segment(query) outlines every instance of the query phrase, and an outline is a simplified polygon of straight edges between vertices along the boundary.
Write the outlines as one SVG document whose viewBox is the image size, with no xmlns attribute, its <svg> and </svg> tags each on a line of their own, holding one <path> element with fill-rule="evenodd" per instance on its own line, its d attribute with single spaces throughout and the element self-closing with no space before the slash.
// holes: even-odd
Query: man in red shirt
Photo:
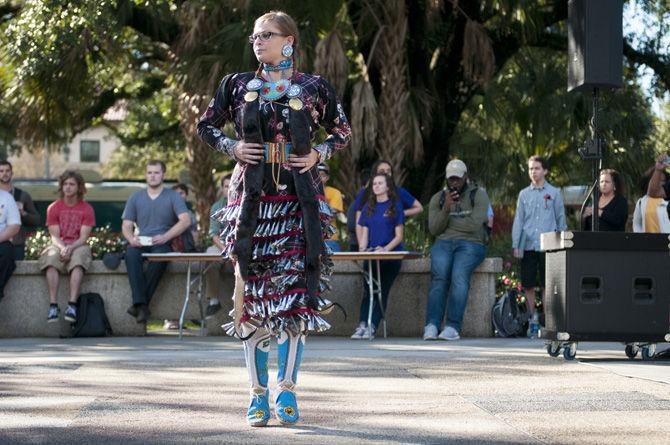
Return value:
<svg viewBox="0 0 670 445">
<path fill-rule="evenodd" d="M 50 304 L 47 322 L 57 322 L 60 312 L 57 302 L 57 296 L 59 280 L 59 272 L 70 274 L 70 285 L 69 302 L 64 316 L 65 320 L 72 323 L 76 322 L 79 291 L 84 272 L 89 268 L 92 260 L 91 250 L 86 242 L 95 224 L 95 217 L 93 207 L 82 198 L 86 192 L 85 183 L 81 174 L 73 171 L 66 171 L 60 176 L 58 190 L 61 198 L 50 204 L 47 210 L 46 222 L 51 238 L 51 245 L 45 248 L 40 257 L 40 269 L 45 270 L 49 292 Z"/>
</svg>

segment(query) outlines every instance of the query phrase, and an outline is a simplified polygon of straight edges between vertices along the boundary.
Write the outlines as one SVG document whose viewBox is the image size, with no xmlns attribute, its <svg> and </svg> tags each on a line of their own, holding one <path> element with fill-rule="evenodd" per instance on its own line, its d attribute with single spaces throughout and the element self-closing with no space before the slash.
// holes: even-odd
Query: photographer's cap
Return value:
<svg viewBox="0 0 670 445">
<path fill-rule="evenodd" d="M 449 162 L 446 167 L 446 178 L 455 177 L 462 178 L 467 172 L 467 168 L 464 162 L 458 159 L 454 159 Z"/>
</svg>

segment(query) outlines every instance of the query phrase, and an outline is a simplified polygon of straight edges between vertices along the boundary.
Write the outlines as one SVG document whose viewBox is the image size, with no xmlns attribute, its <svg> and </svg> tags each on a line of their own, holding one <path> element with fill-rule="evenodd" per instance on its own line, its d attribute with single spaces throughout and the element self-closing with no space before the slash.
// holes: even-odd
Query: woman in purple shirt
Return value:
<svg viewBox="0 0 670 445">
<path fill-rule="evenodd" d="M 359 243 L 359 251 L 380 251 L 385 252 L 403 249 L 404 225 L 404 216 L 402 205 L 397 196 L 397 192 L 392 178 L 385 174 L 377 174 L 372 177 L 372 193 L 363 207 L 358 224 L 362 228 Z M 369 311 L 369 289 L 366 285 L 361 305 L 359 319 L 359 325 L 351 337 L 353 339 L 360 339 L 374 337 L 376 328 L 382 317 L 382 311 L 378 304 L 373 304 L 372 323 L 370 327 L 367 326 L 367 319 Z M 390 289 L 401 268 L 401 260 L 385 260 L 380 262 L 382 301 L 383 308 L 386 309 Z M 365 261 L 364 268 L 369 267 Z"/>
</svg>

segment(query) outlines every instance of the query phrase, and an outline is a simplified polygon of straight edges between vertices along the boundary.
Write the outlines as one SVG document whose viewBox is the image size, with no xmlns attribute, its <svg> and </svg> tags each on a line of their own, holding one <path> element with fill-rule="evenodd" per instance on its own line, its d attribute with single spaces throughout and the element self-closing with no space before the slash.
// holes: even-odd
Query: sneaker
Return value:
<svg viewBox="0 0 670 445">
<path fill-rule="evenodd" d="M 295 394 L 289 390 L 282 390 L 277 396 L 275 400 L 275 415 L 282 425 L 293 425 L 299 420 L 299 413 Z"/>
<path fill-rule="evenodd" d="M 360 338 L 365 339 L 374 339 L 375 337 L 375 333 L 376 331 L 374 327 L 369 328 L 371 329 L 365 328 L 365 330 L 363 336 Z"/>
<path fill-rule="evenodd" d="M 267 425 L 270 415 L 270 410 L 268 398 L 268 391 L 266 390 L 264 394 L 257 394 L 253 395 L 247 413 L 247 421 L 250 426 L 258 427 Z"/>
<path fill-rule="evenodd" d="M 540 327 L 539 322 L 539 316 L 537 312 L 536 311 L 530 319 L 529 324 L 529 326 L 527 332 L 527 337 L 532 339 L 540 337 L 539 336 L 539 331 Z"/>
<path fill-rule="evenodd" d="M 427 324 L 424 329 L 423 340 L 437 340 L 438 332 L 438 330 L 436 326 L 432 324 Z"/>
<path fill-rule="evenodd" d="M 147 322 L 150 316 L 150 312 L 146 304 L 142 304 L 137 306 L 137 315 L 136 319 L 137 323 L 143 323 Z"/>
<path fill-rule="evenodd" d="M 443 331 L 439 334 L 438 338 L 442 340 L 452 341 L 457 340 L 461 339 L 460 338 L 459 332 L 457 330 L 450 326 L 446 326 Z"/>
<path fill-rule="evenodd" d="M 177 320 L 164 320 L 163 330 L 178 330 L 179 328 L 179 321 Z"/>
<path fill-rule="evenodd" d="M 77 318 L 77 309 L 75 305 L 69 304 L 65 312 L 64 319 L 69 322 L 71 323 L 75 323 Z"/>
<path fill-rule="evenodd" d="M 531 322 L 527 331 L 527 337 L 531 339 L 534 339 L 539 338 L 539 333 L 540 327 L 539 323 L 535 322 Z"/>
<path fill-rule="evenodd" d="M 366 324 L 363 322 L 359 324 L 359 325 L 351 336 L 350 338 L 353 339 L 363 339 L 367 329 L 366 328 Z"/>
<path fill-rule="evenodd" d="M 137 317 L 138 313 L 138 306 L 134 305 L 132 305 L 127 309 L 127 313 L 133 317 Z"/>
<path fill-rule="evenodd" d="M 50 306 L 49 309 L 48 313 L 47 322 L 50 323 L 57 322 L 60 314 L 60 310 L 58 306 Z"/>
<path fill-rule="evenodd" d="M 222 307 L 218 299 L 211 299 L 206 309 L 205 314 L 205 319 L 209 319 L 212 317 L 222 309 Z"/>
</svg>

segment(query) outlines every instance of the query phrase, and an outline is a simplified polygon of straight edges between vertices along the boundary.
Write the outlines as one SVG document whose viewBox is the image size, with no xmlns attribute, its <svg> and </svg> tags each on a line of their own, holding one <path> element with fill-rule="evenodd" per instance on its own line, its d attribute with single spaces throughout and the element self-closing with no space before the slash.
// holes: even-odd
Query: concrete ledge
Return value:
<svg viewBox="0 0 670 445">
<path fill-rule="evenodd" d="M 47 323 L 48 295 L 44 274 L 39 271 L 37 261 L 17 261 L 17 268 L 5 289 L 5 297 L 0 303 L 0 337 L 56 337 L 70 334 L 69 323 L 61 320 L 57 323 Z M 430 258 L 405 262 L 389 296 L 388 320 L 389 335 L 415 337 L 422 335 L 425 319 L 426 303 L 430 280 Z M 97 292 L 104 298 L 108 317 L 115 335 L 124 336 L 145 335 L 145 328 L 125 312 L 131 302 L 125 263 L 113 271 L 106 268 L 101 261 L 94 261 L 83 282 L 81 292 Z M 469 299 L 463 323 L 462 335 L 469 337 L 488 337 L 492 335 L 490 314 L 495 297 L 496 276 L 502 269 L 502 259 L 488 257 L 473 274 Z M 346 322 L 339 311 L 334 310 L 328 318 L 333 327 L 324 335 L 349 336 L 357 324 L 364 282 L 360 271 L 352 261 L 337 261 L 332 279 L 333 291 L 328 297 L 344 306 L 348 316 Z M 153 319 L 174 319 L 179 317 L 185 295 L 186 267 L 185 263 L 170 263 L 150 305 Z M 229 320 L 228 313 L 232 307 L 233 278 L 219 266 L 214 266 L 205 283 L 205 294 L 218 295 L 224 309 L 206 323 L 208 335 L 224 335 L 220 325 Z M 69 284 L 67 276 L 61 276 L 58 301 L 62 311 L 66 307 Z M 193 292 L 186 319 L 199 319 L 197 297 Z M 198 270 L 199 264 L 193 263 L 192 272 Z"/>
</svg>

